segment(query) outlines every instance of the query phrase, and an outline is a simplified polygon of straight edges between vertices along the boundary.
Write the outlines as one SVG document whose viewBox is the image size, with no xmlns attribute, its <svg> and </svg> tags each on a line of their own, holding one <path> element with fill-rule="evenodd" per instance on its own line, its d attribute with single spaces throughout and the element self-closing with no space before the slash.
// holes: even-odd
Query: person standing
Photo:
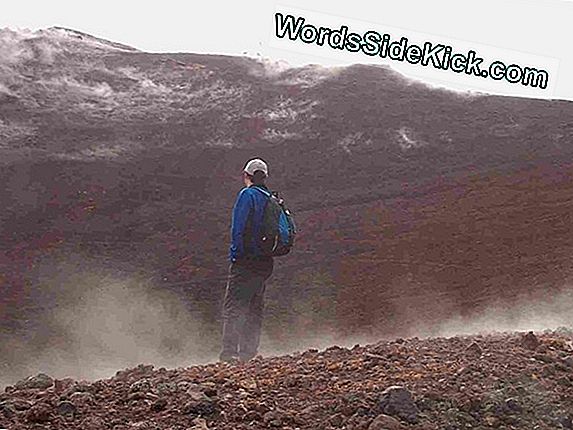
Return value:
<svg viewBox="0 0 573 430">
<path fill-rule="evenodd" d="M 229 258 L 230 262 L 223 306 L 223 325 L 222 348 L 218 359 L 224 362 L 247 361 L 256 356 L 258 351 L 263 315 L 265 284 L 272 273 L 274 264 L 273 257 L 263 255 L 256 239 L 261 231 L 264 210 L 269 190 L 265 182 L 268 175 L 268 166 L 261 158 L 254 158 L 247 162 L 243 171 L 243 180 L 245 187 L 240 190 L 237 196 L 232 213 L 231 228 L 231 244 L 229 250 Z M 258 190 L 263 189 L 268 193 Z"/>
</svg>

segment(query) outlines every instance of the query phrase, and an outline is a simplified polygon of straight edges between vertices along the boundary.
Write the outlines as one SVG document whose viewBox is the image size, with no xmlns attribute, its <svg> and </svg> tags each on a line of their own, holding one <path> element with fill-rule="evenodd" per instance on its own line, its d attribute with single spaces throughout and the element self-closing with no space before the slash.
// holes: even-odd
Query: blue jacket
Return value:
<svg viewBox="0 0 573 430">
<path fill-rule="evenodd" d="M 271 192 L 265 185 L 252 185 L 249 187 L 244 187 L 238 194 L 233 208 L 231 226 L 231 243 L 229 251 L 229 260 L 232 262 L 243 257 L 261 256 L 259 247 L 255 238 L 258 236 L 262 223 L 264 208 L 268 198 L 264 193 L 253 188 L 259 187 Z M 249 220 L 252 222 L 252 234 L 247 238 L 246 232 Z"/>
</svg>

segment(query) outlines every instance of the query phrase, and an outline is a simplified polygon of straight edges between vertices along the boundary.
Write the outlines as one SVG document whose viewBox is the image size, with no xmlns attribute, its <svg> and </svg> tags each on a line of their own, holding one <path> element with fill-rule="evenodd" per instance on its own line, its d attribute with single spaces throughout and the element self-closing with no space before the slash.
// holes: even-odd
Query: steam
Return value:
<svg viewBox="0 0 573 430">
<path fill-rule="evenodd" d="M 188 366 L 213 359 L 214 344 L 205 336 L 208 332 L 198 312 L 187 308 L 183 302 L 171 292 L 157 289 L 150 281 L 95 272 L 70 273 L 68 268 L 59 267 L 61 275 L 40 285 L 38 293 L 43 297 L 44 311 L 35 317 L 34 325 L 35 329 L 26 340 L 16 334 L 0 336 L 2 343 L 0 350 L 8 365 L 8 369 L 3 369 L 0 385 L 13 383 L 17 380 L 41 371 L 57 378 L 97 379 L 111 377 L 117 370 L 144 363 L 168 367 Z"/>
<path fill-rule="evenodd" d="M 12 383 L 29 375 L 44 372 L 58 378 L 68 377 L 92 380 L 110 377 L 118 370 L 143 363 L 173 368 L 216 361 L 220 341 L 219 328 L 202 317 L 206 306 L 201 303 L 185 304 L 180 295 L 160 288 L 142 276 L 95 269 L 96 264 L 83 262 L 81 269 L 68 263 L 54 266 L 50 273 L 46 272 L 33 295 L 41 301 L 43 308 L 34 318 L 33 330 L 27 330 L 25 335 L 14 333 L 0 333 L 0 356 L 4 358 L 0 386 Z M 290 283 L 300 290 L 293 302 L 280 304 L 278 286 L 272 282 L 268 285 L 267 302 L 260 352 L 265 356 L 288 354 L 312 348 L 323 349 L 333 345 L 348 347 L 402 337 L 416 336 L 420 338 L 551 329 L 573 325 L 573 291 L 568 284 L 557 291 L 549 289 L 531 289 L 511 299 L 493 301 L 472 314 L 462 314 L 460 302 L 446 293 L 439 295 L 409 278 L 396 281 L 386 288 L 387 299 L 373 297 L 380 305 L 380 312 L 371 317 L 371 324 L 351 333 L 342 330 L 344 321 L 333 309 L 336 298 L 335 280 L 325 271 L 301 270 Z M 325 295 L 324 291 L 332 291 L 334 295 Z"/>
<path fill-rule="evenodd" d="M 301 297 L 294 303 L 292 311 L 298 315 L 289 331 L 294 335 L 278 340 L 275 332 L 264 332 L 262 340 L 262 353 L 270 355 L 286 354 L 311 348 L 322 349 L 337 345 L 349 348 L 357 344 L 370 344 L 385 340 L 414 337 L 422 338 L 447 337 L 482 334 L 553 330 L 562 327 L 573 327 L 573 290 L 569 282 L 560 288 L 539 285 L 535 288 L 523 288 L 521 293 L 514 294 L 511 299 L 502 299 L 499 291 L 498 298 L 486 300 L 479 311 L 477 303 L 471 305 L 472 312 L 463 312 L 461 303 L 450 292 L 438 293 L 412 279 L 404 278 L 386 286 L 387 299 L 372 297 L 379 305 L 380 311 L 371 317 L 371 325 L 365 325 L 351 334 L 344 334 L 340 329 L 345 323 L 341 321 L 332 322 L 332 316 L 325 309 L 334 307 L 334 298 L 326 297 L 323 301 L 312 296 L 312 289 L 301 291 Z M 329 288 L 318 288 L 318 283 L 331 283 L 335 282 L 322 272 L 306 278 L 318 290 L 327 292 Z M 339 289 L 332 285 L 331 290 Z"/>
<path fill-rule="evenodd" d="M 573 291 L 570 286 L 566 285 L 556 292 L 549 289 L 536 290 L 525 292 L 508 302 L 499 300 L 489 305 L 486 310 L 471 316 L 464 316 L 458 313 L 454 313 L 432 327 L 426 327 L 422 324 L 416 324 L 409 333 L 418 332 L 422 336 L 439 336 L 448 337 L 456 335 L 483 334 L 492 332 L 539 331 L 561 327 L 573 327 L 573 315 L 571 311 L 573 304 Z"/>
</svg>

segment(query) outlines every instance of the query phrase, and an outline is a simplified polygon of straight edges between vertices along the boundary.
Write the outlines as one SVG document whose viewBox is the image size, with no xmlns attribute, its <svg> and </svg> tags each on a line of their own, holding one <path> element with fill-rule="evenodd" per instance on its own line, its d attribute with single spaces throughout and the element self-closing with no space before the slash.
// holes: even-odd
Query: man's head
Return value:
<svg viewBox="0 0 573 430">
<path fill-rule="evenodd" d="M 250 186 L 251 184 L 260 185 L 264 184 L 265 180 L 268 175 L 268 166 L 263 160 L 259 158 L 255 158 L 248 161 L 243 170 L 243 179 L 246 186 Z"/>
</svg>

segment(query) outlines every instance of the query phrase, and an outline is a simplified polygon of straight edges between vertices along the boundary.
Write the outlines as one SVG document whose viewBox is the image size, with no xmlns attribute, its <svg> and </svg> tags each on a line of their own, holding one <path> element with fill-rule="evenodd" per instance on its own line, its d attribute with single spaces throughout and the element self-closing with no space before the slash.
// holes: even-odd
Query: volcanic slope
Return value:
<svg viewBox="0 0 573 430">
<path fill-rule="evenodd" d="M 333 346 L 321 351 L 311 350 L 270 358 L 257 357 L 248 363 L 208 365 L 168 369 L 144 365 L 119 371 L 112 378 L 91 382 L 68 379 L 54 380 L 48 375 L 40 374 L 9 386 L 0 397 L 0 425 L 11 430 L 36 429 L 120 430 L 135 429 L 185 430 L 190 429 L 232 430 L 239 429 L 367 429 L 372 430 L 421 429 L 571 429 L 573 413 L 573 332 L 565 328 L 540 333 L 510 332 L 449 338 L 399 339 L 345 348 Z"/>
</svg>

